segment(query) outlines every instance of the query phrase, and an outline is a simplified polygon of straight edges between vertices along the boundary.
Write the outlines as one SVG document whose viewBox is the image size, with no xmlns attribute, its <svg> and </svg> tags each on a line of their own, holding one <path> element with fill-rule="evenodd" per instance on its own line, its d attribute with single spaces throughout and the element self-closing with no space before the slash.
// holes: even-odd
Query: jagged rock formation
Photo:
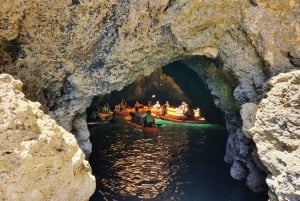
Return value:
<svg viewBox="0 0 300 201">
<path fill-rule="evenodd" d="M 21 90 L 23 84 L 18 80 L 14 80 L 11 75 L 4 74 L 0 74 L 0 148 L 1 152 L 0 159 L 0 188 L 1 200 L 30 200 L 34 201 L 49 200 L 60 200 L 79 201 L 88 200 L 95 190 L 95 180 L 91 173 L 91 169 L 83 153 L 76 143 L 76 140 L 72 134 L 67 132 L 61 127 L 57 125 L 55 121 L 41 111 L 39 103 L 27 100 Z"/>
<path fill-rule="evenodd" d="M 24 83 L 24 93 L 32 100 L 40 102 L 44 111 L 49 113 L 62 126 L 75 134 L 78 141 L 87 155 L 90 151 L 90 143 L 88 139 L 88 130 L 84 125 L 86 108 L 91 104 L 93 96 L 109 93 L 114 90 L 119 90 L 135 80 L 138 75 L 148 75 L 157 68 L 177 60 L 182 60 L 195 70 L 208 86 L 215 98 L 216 105 L 222 109 L 225 115 L 227 127 L 230 134 L 227 145 L 225 160 L 233 165 L 231 170 L 232 176 L 238 179 L 247 178 L 247 183 L 254 191 L 259 191 L 263 181 L 256 176 L 262 174 L 256 166 L 259 166 L 253 154 L 255 150 L 252 142 L 244 137 L 241 129 L 244 123 L 239 116 L 239 107 L 246 103 L 259 103 L 265 90 L 262 86 L 266 80 L 282 72 L 289 72 L 299 67 L 300 48 L 299 37 L 299 2 L 295 0 L 267 1 L 263 0 L 195 1 L 191 0 L 175 1 L 171 0 L 137 1 L 119 0 L 92 2 L 87 0 L 51 1 L 29 1 L 3 1 L 0 8 L 0 46 L 0 71 L 12 74 Z M 197 56 L 205 56 L 217 60 L 218 66 L 207 65 Z"/>
<path fill-rule="evenodd" d="M 270 173 L 267 179 L 267 183 L 270 188 L 269 194 L 272 199 L 270 200 L 300 200 L 300 186 L 299 179 L 300 165 L 300 120 L 299 116 L 300 112 L 300 70 L 274 76 L 266 85 L 266 96 L 258 105 L 251 103 L 243 104 L 242 115 L 244 122 L 243 130 L 246 135 L 254 140 L 261 160 L 268 171 Z"/>
</svg>

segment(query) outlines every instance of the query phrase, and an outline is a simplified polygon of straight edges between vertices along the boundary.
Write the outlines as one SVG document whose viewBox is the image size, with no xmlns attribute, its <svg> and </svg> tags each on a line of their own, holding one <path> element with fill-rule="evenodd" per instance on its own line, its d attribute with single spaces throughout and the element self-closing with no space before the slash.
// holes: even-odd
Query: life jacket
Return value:
<svg viewBox="0 0 300 201">
<path fill-rule="evenodd" d="M 151 115 L 147 114 L 146 118 L 146 122 L 149 123 L 153 122 L 154 124 L 154 119 Z"/>
</svg>

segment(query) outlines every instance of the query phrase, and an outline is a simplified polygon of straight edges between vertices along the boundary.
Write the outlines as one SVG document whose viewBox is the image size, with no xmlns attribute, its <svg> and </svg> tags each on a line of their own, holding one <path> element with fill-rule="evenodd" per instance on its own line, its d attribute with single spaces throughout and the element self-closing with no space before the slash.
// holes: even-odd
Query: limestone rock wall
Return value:
<svg viewBox="0 0 300 201">
<path fill-rule="evenodd" d="M 221 108 L 224 112 L 224 116 L 226 121 L 227 129 L 230 134 L 227 141 L 226 148 L 226 154 L 223 159 L 228 163 L 232 165 L 230 171 L 232 177 L 237 180 L 246 180 L 246 183 L 252 191 L 259 192 L 266 189 L 265 180 L 265 174 L 262 168 L 257 163 L 258 160 L 257 155 L 253 155 L 254 153 L 253 144 L 251 140 L 244 136 L 241 128 L 242 124 L 239 114 L 239 105 L 237 100 L 235 100 L 232 94 L 237 84 L 233 77 L 225 70 L 217 66 L 210 60 L 204 59 L 200 57 L 187 60 L 184 61 L 190 68 L 195 70 L 203 80 L 205 80 L 214 97 L 214 101 L 217 107 Z"/>
<path fill-rule="evenodd" d="M 40 105 L 38 102 L 32 102 L 26 99 L 22 91 L 22 83 L 11 76 L 6 74 L 0 74 L 0 148 L 1 152 L 0 159 L 0 188 L 1 200 L 30 200 L 34 201 L 49 200 L 67 200 L 72 201 L 76 200 L 80 201 L 87 200 L 94 193 L 95 187 L 95 179 L 91 174 L 91 169 L 89 163 L 85 160 L 85 156 L 77 144 L 76 140 L 72 134 L 66 131 L 47 115 L 46 115 L 39 109 Z"/>
<path fill-rule="evenodd" d="M 87 128 L 81 124 L 84 122 L 86 108 L 90 105 L 93 96 L 121 89 L 135 80 L 138 75 L 148 75 L 158 67 L 177 60 L 186 60 L 199 56 L 205 56 L 217 60 L 220 64 L 221 72 L 227 72 L 238 81 L 236 85 L 228 85 L 224 82 L 216 82 L 216 71 L 213 67 L 203 73 L 203 66 L 194 65 L 193 69 L 201 75 L 215 97 L 215 102 L 224 112 L 230 137 L 227 144 L 225 160 L 233 165 L 231 173 L 236 178 L 249 178 L 247 183 L 253 190 L 260 189 L 260 184 L 252 175 L 257 169 L 248 161 L 256 161 L 255 157 L 251 158 L 254 148 L 253 144 L 243 137 L 241 119 L 238 111 L 240 106 L 246 103 L 259 103 L 265 90 L 262 86 L 266 80 L 282 72 L 288 72 L 299 67 L 300 48 L 299 37 L 299 1 L 293 0 L 241 0 L 205 1 L 183 0 L 179 1 L 167 0 L 132 1 L 126 0 L 97 1 L 81 0 L 56 1 L 13 0 L 1 2 L 0 9 L 0 72 L 7 72 L 22 80 L 26 96 L 42 104 L 42 109 L 53 117 L 60 125 L 76 134 L 78 142 L 87 155 L 91 152 Z M 81 126 L 76 125 L 79 121 Z"/>
<path fill-rule="evenodd" d="M 291 201 L 300 200 L 300 185 L 299 180 L 300 164 L 300 117 L 300 72 L 299 70 L 288 73 L 283 73 L 272 78 L 266 85 L 267 94 L 258 105 L 251 103 L 243 104 L 242 115 L 244 121 L 243 130 L 246 135 L 254 140 L 260 159 L 266 168 L 269 174 L 267 178 L 267 182 L 269 189 L 270 200 L 278 200 L 280 201 L 287 200 Z"/>
</svg>

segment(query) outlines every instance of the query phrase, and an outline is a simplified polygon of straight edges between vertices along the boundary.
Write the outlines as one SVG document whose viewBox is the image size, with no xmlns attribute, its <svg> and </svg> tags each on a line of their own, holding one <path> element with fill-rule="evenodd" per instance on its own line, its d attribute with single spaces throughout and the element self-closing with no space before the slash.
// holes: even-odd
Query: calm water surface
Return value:
<svg viewBox="0 0 300 201">
<path fill-rule="evenodd" d="M 229 167 L 223 162 L 224 151 L 226 140 L 226 131 L 223 127 L 206 124 L 201 125 L 181 124 L 176 124 L 165 121 L 158 121 L 159 131 L 157 135 L 149 133 L 145 133 L 140 130 L 133 128 L 118 119 L 115 123 L 107 123 L 95 128 L 91 128 L 91 139 L 93 146 L 93 151 L 90 157 L 90 161 L 97 183 L 97 189 L 89 201 L 114 200 L 132 201 L 145 200 L 158 201 L 162 200 L 187 201 L 268 201 L 267 195 L 261 194 L 255 194 L 249 191 L 245 186 L 243 182 L 238 182 L 232 179 L 229 174 Z"/>
</svg>

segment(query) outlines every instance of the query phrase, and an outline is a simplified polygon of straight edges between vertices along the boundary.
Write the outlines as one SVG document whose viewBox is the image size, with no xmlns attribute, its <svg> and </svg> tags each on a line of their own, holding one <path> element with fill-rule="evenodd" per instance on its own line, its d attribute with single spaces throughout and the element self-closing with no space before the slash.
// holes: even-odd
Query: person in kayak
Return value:
<svg viewBox="0 0 300 201">
<path fill-rule="evenodd" d="M 144 126 L 147 127 L 153 127 L 155 124 L 155 120 L 153 116 L 152 117 L 151 112 L 152 111 L 148 110 L 146 116 L 144 118 Z"/>
</svg>

